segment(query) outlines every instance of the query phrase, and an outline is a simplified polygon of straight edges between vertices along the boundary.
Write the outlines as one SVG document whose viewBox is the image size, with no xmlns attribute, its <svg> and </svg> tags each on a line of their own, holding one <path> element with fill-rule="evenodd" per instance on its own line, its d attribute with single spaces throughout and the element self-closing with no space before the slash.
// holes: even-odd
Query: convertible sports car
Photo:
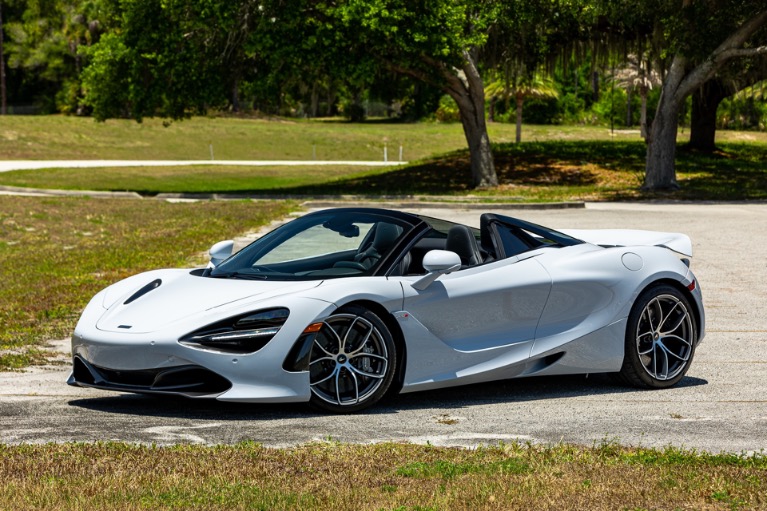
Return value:
<svg viewBox="0 0 767 511">
<path fill-rule="evenodd" d="M 232 241 L 214 244 L 208 269 L 158 269 L 133 276 L 100 291 L 85 309 L 72 337 L 73 371 L 68 381 L 71 385 L 137 393 L 166 394 L 244 402 L 309 402 L 331 412 L 355 412 L 376 403 L 387 393 L 408 392 L 525 376 L 615 372 L 622 381 L 639 387 L 664 388 L 676 384 L 686 374 L 704 332 L 705 319 L 700 288 L 690 268 L 691 240 L 683 234 L 620 230 L 552 230 L 515 218 L 489 213 L 480 215 L 480 229 L 403 212 L 363 208 L 343 208 L 315 212 L 285 224 L 232 255 Z"/>
</svg>

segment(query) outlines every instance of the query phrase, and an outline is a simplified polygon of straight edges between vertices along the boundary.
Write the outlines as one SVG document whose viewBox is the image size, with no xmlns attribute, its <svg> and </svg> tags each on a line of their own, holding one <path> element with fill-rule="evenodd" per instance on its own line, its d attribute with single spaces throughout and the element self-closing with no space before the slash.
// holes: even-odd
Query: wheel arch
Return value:
<svg viewBox="0 0 767 511">
<path fill-rule="evenodd" d="M 384 306 L 377 302 L 370 300 L 355 300 L 339 307 L 336 311 L 342 311 L 346 308 L 352 306 L 358 306 L 363 307 L 375 313 L 384 323 L 391 333 L 397 349 L 397 366 L 395 375 L 388 393 L 392 395 L 398 394 L 404 384 L 405 367 L 407 362 L 407 353 L 404 335 L 398 323 L 394 317 Z"/>
<path fill-rule="evenodd" d="M 678 281 L 670 278 L 661 278 L 650 282 L 637 294 L 637 298 L 652 287 L 660 285 L 668 285 L 679 291 L 687 300 L 690 303 L 695 323 L 696 335 L 699 341 L 702 330 L 702 320 L 701 313 L 699 309 L 697 301 L 690 290 L 685 285 Z"/>
</svg>

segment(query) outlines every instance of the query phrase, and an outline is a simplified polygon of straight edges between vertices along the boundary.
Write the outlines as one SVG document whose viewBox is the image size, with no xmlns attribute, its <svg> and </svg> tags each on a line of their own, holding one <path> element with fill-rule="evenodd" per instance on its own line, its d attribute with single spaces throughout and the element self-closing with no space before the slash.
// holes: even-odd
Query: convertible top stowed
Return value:
<svg viewBox="0 0 767 511">
<path fill-rule="evenodd" d="M 310 402 L 316 407 L 335 412 L 357 411 L 372 405 L 388 393 L 407 392 L 522 376 L 614 372 L 630 385 L 654 388 L 673 386 L 686 375 L 706 326 L 700 287 L 690 269 L 691 243 L 685 234 L 614 230 L 555 230 L 512 217 L 487 212 L 479 216 L 479 228 L 398 211 L 373 208 L 337 208 L 307 214 L 281 226 L 233 255 L 231 241 L 214 244 L 208 268 L 155 270 L 127 278 L 96 294 L 84 311 L 72 337 L 73 369 L 70 385 L 140 393 L 252 402 Z"/>
</svg>

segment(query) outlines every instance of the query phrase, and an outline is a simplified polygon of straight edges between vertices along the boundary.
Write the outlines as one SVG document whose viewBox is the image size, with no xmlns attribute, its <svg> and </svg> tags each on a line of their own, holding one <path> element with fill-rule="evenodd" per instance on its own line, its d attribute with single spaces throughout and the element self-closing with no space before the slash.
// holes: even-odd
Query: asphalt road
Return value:
<svg viewBox="0 0 767 511">
<path fill-rule="evenodd" d="M 590 204 L 584 209 L 511 212 L 534 222 L 561 228 L 634 228 L 685 232 L 694 239 L 693 268 L 701 284 L 708 313 L 707 335 L 686 378 L 675 388 L 659 391 L 644 391 L 617 386 L 607 376 L 540 378 L 514 380 L 398 396 L 359 415 L 339 416 L 319 414 L 302 405 L 243 405 L 126 395 L 66 386 L 67 365 L 53 366 L 22 373 L 0 373 L 0 443 L 118 440 L 133 442 L 217 444 L 251 440 L 275 447 L 328 439 L 349 442 L 405 441 L 468 446 L 501 441 L 570 442 L 589 445 L 606 441 L 657 447 L 671 445 L 709 451 L 758 452 L 767 447 L 767 227 L 767 205 L 731 205 Z M 426 214 L 477 224 L 480 211 L 455 209 L 420 210 Z"/>
</svg>

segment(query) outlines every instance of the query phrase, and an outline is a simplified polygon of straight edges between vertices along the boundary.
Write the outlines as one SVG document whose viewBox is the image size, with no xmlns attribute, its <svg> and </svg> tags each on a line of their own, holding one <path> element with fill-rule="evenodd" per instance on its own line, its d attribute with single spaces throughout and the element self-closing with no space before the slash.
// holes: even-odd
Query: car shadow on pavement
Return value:
<svg viewBox="0 0 767 511">
<path fill-rule="evenodd" d="M 645 390 L 618 385 L 607 375 L 598 374 L 587 376 L 534 377 L 468 385 L 443 389 L 389 396 L 373 407 L 360 413 L 365 414 L 389 414 L 412 410 L 440 408 L 451 409 L 498 403 L 509 403 L 586 397 L 604 395 L 633 395 L 651 392 L 674 392 L 685 388 L 706 385 L 708 380 L 687 376 L 672 388 L 663 390 Z M 70 400 L 68 405 L 98 412 L 158 417 L 224 421 L 286 419 L 331 415 L 311 408 L 306 404 L 272 404 L 230 403 L 211 400 L 188 399 L 165 396 L 147 396 L 126 394 Z"/>
<path fill-rule="evenodd" d="M 384 404 L 384 409 L 388 408 L 392 410 L 442 407 L 449 408 L 456 408 L 497 403 L 509 403 L 586 397 L 604 395 L 641 395 L 648 392 L 673 392 L 680 389 L 708 384 L 707 380 L 701 378 L 686 376 L 672 388 L 660 390 L 640 389 L 619 384 L 608 375 L 604 374 L 589 375 L 533 377 L 476 384 L 389 397 Z M 382 407 L 380 405 L 371 411 L 373 412 Z"/>
</svg>

